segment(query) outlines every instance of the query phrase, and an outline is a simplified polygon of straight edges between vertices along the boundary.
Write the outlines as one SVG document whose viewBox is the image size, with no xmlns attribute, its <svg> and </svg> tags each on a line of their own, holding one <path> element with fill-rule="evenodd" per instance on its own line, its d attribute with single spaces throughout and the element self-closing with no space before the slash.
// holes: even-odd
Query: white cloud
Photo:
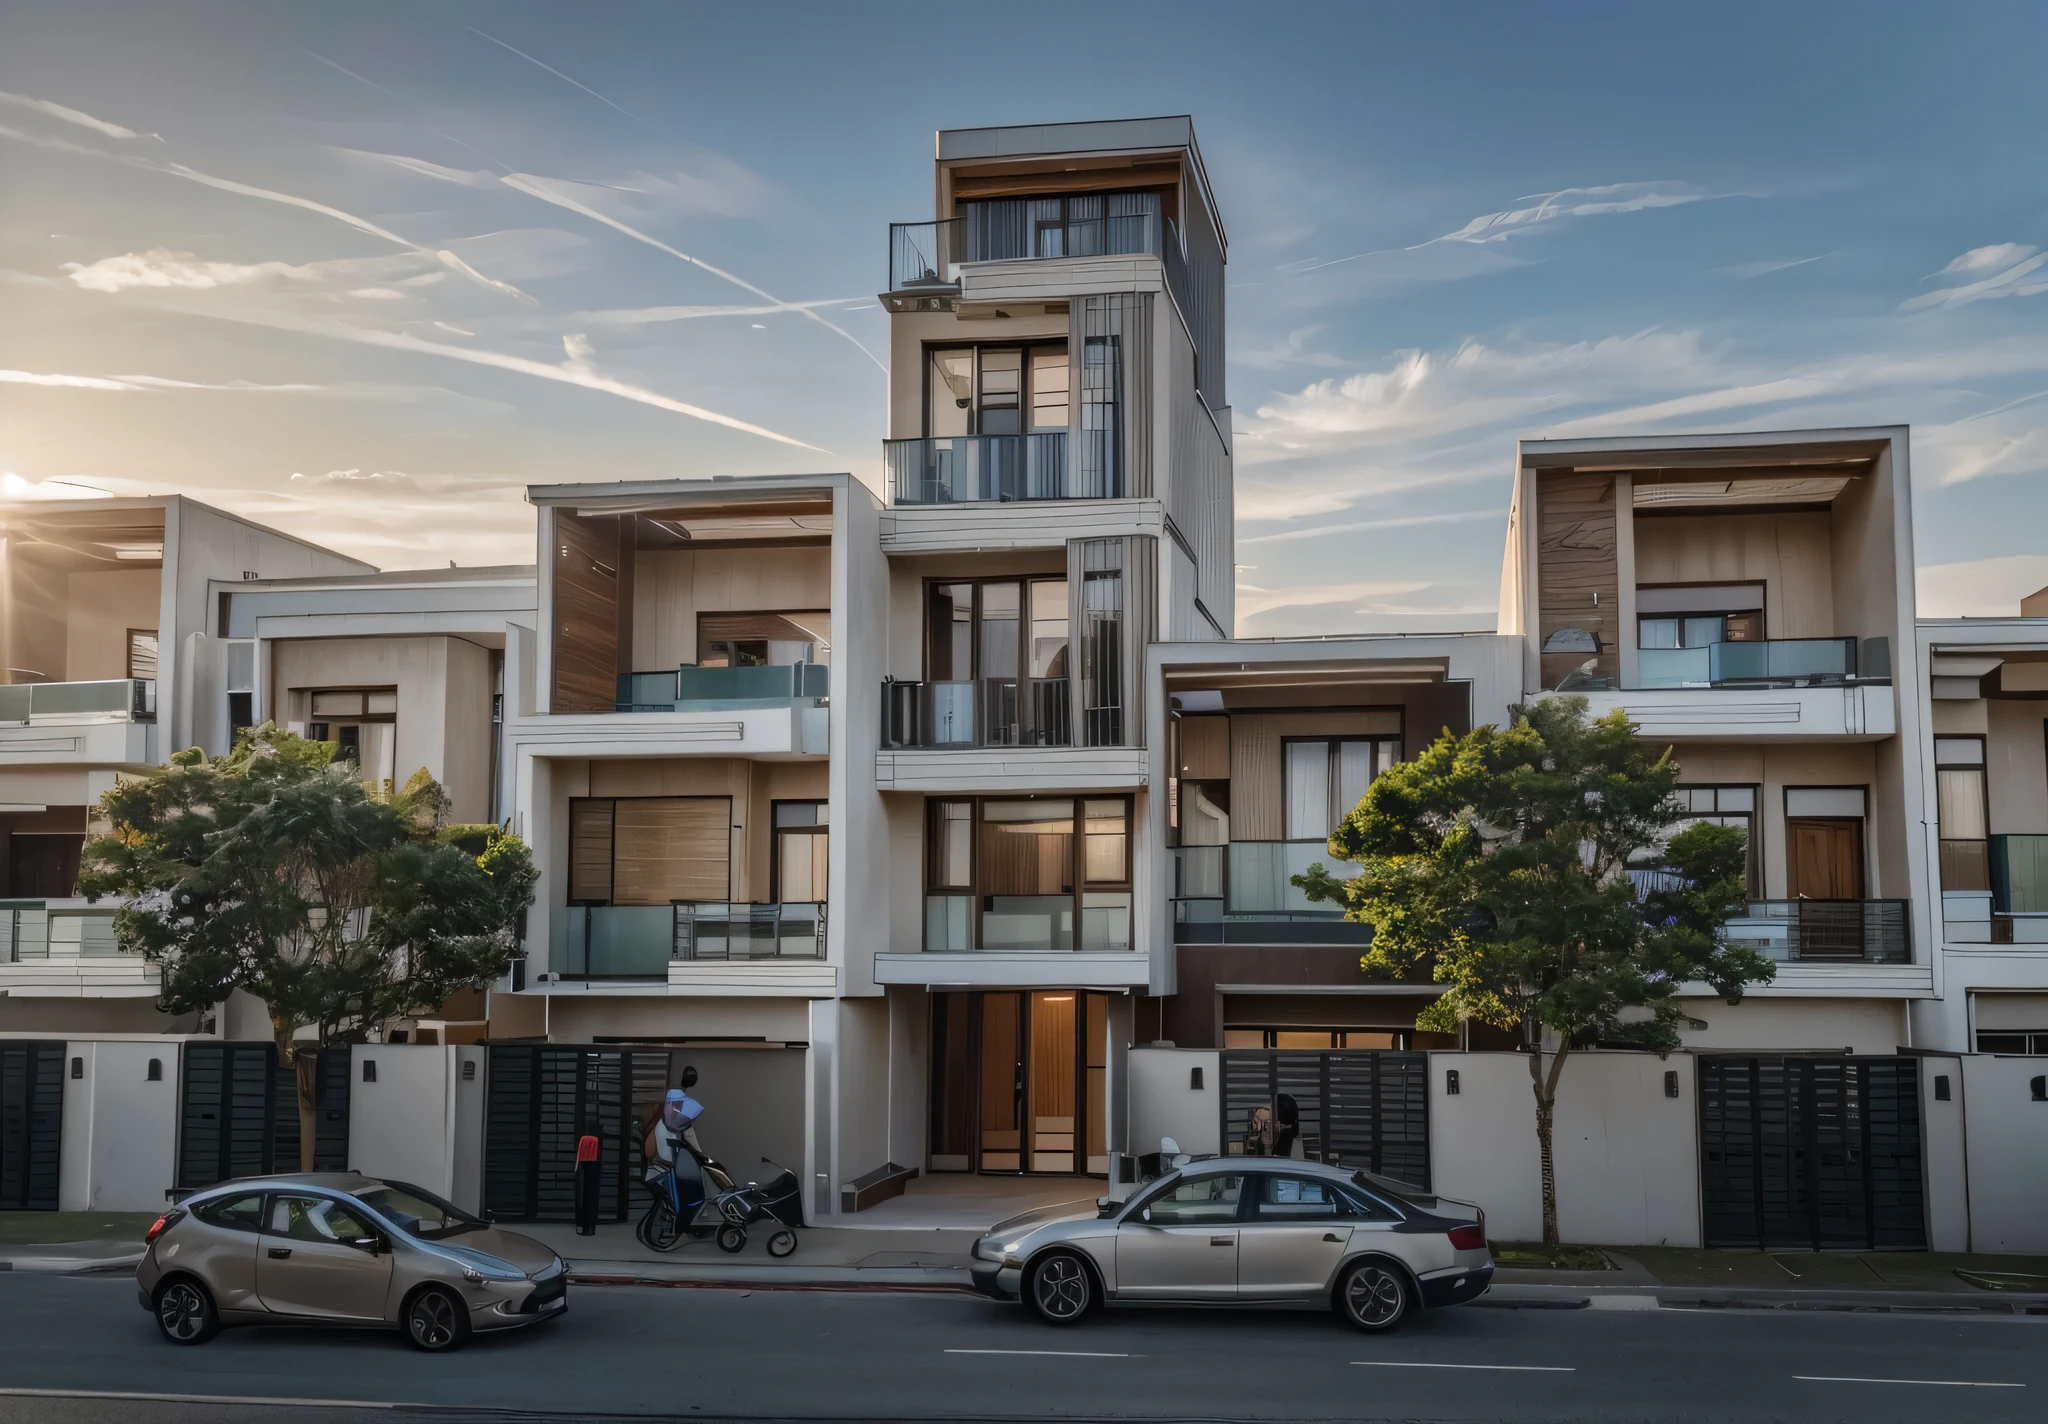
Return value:
<svg viewBox="0 0 2048 1424">
<path fill-rule="evenodd" d="M 1974 248 L 1953 259 L 1936 275 L 1967 274 L 2009 266 L 2033 254 L 2037 249 L 2031 245 L 2012 243 L 2001 243 Z"/>
<path fill-rule="evenodd" d="M 0 90 L 0 102 L 37 112 L 49 117 L 93 130 L 105 136 L 120 140 L 147 138 L 162 142 L 161 136 L 155 133 L 143 134 L 120 125 L 108 122 L 74 109 L 48 101 Z"/>
<path fill-rule="evenodd" d="M 1248 545 L 1313 539 L 1335 534 L 1400 529 L 1441 524 L 1499 519 L 1505 520 L 1508 510 L 1504 507 L 1426 515 L 1373 519 L 1332 524 L 1322 523 L 1309 527 L 1240 537 L 1235 541 L 1240 549 Z"/>
<path fill-rule="evenodd" d="M 2021 599 L 2048 586 L 2048 555 L 2015 555 L 1919 567 L 1917 581 L 1918 611 L 1922 617 L 2016 617 Z"/>
<path fill-rule="evenodd" d="M 371 159 L 396 166 L 421 176 L 459 185 L 477 188 L 491 188 L 496 186 L 496 175 L 489 171 L 454 168 L 411 156 L 338 147 L 335 151 L 348 156 Z"/>
<path fill-rule="evenodd" d="M 112 492 L 84 484 L 52 478 L 39 481 L 30 480 L 12 471 L 0 471 L 0 497 L 9 500 L 65 500 L 83 498 L 113 498 Z"/>
<path fill-rule="evenodd" d="M 1905 311 L 1956 307 L 1987 299 L 2033 296 L 2048 290 L 2048 275 L 2034 276 L 2048 261 L 2048 253 L 2039 253 L 2032 247 L 2007 243 L 1972 249 L 1953 260 L 1938 275 L 1962 275 L 2002 267 L 1993 275 L 1976 281 L 1924 293 L 1901 302 L 1899 309 Z"/>
<path fill-rule="evenodd" d="M 137 288 L 202 290 L 278 279 L 306 281 L 318 278 L 317 266 L 300 266 L 276 261 L 248 264 L 200 260 L 190 253 L 158 248 L 103 258 L 89 264 L 65 263 L 61 268 L 75 285 L 90 292 L 115 293 Z"/>
<path fill-rule="evenodd" d="M 1281 608 L 1346 603 L 1379 596 L 1410 594 L 1430 587 L 1426 581 L 1365 581 L 1351 583 L 1278 589 L 1269 589 L 1243 583 L 1236 585 L 1236 609 L 1240 620 Z"/>
<path fill-rule="evenodd" d="M 204 391 L 291 392 L 311 392 L 327 389 L 319 385 L 303 384 L 262 384 L 240 381 L 225 383 L 202 383 L 145 375 L 125 375 L 102 377 L 57 373 L 42 373 L 0 369 L 0 383 L 113 392 L 134 392 L 180 390 Z"/>
</svg>

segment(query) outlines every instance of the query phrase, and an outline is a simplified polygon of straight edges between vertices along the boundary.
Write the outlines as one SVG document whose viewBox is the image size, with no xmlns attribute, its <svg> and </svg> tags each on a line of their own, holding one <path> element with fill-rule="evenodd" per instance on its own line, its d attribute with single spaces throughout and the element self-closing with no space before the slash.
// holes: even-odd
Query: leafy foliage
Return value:
<svg viewBox="0 0 2048 1424">
<path fill-rule="evenodd" d="M 196 749 L 178 754 L 164 771 L 119 785 L 101 799 L 107 832 L 86 846 L 79 880 L 83 894 L 124 900 L 114 924 L 120 940 L 162 967 L 161 1004 L 172 1013 L 207 1009 L 243 989 L 267 1005 L 282 1060 L 292 1061 L 300 1028 L 311 1026 L 319 1046 L 358 1041 L 393 1018 L 429 1012 L 458 990 L 486 985 L 504 973 L 515 950 L 514 926 L 531 902 L 536 876 L 524 844 L 494 830 L 479 856 L 440 826 L 446 795 L 423 771 L 395 793 L 370 793 L 335 756 L 334 744 L 308 741 L 266 724 L 245 734 L 228 756 L 209 759 Z"/>
</svg>

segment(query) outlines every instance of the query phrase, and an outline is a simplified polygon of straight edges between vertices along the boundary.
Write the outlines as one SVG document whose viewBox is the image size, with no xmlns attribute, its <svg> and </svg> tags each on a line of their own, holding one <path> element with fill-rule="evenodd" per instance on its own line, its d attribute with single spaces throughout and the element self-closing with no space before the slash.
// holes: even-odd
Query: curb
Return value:
<svg viewBox="0 0 2048 1424">
<path fill-rule="evenodd" d="M 1683 1287 L 1601 1287 L 1496 1285 L 1473 1304 L 1498 1309 L 1603 1310 L 1701 1309 L 2014 1316 L 2048 1316 L 2048 1294 L 1954 1294 L 1943 1292 L 1881 1291 L 1784 1291 Z"/>
</svg>

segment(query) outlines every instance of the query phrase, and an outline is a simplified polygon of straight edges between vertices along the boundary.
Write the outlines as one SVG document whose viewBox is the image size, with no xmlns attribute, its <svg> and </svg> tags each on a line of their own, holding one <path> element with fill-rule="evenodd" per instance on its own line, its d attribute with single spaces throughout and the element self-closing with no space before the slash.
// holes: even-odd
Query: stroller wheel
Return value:
<svg viewBox="0 0 2048 1424">
<path fill-rule="evenodd" d="M 793 1253 L 797 1245 L 797 1237 L 794 1231 L 785 1227 L 775 1232 L 768 1240 L 767 1249 L 770 1255 L 777 1258 L 785 1257 Z"/>
<path fill-rule="evenodd" d="M 744 1228 L 728 1224 L 719 1228 L 716 1239 L 719 1249 L 730 1254 L 735 1254 L 743 1250 L 747 1242 L 747 1233 Z"/>
</svg>

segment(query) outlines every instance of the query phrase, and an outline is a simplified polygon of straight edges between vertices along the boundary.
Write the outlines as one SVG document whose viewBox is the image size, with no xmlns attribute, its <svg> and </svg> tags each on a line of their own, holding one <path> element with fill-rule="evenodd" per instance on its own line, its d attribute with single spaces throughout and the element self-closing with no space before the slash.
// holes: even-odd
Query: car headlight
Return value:
<svg viewBox="0 0 2048 1424">
<path fill-rule="evenodd" d="M 463 1279 L 471 1284 L 491 1283 L 495 1284 L 520 1282 L 528 1279 L 524 1272 L 486 1268 L 470 1265 L 463 1269 Z"/>
</svg>

